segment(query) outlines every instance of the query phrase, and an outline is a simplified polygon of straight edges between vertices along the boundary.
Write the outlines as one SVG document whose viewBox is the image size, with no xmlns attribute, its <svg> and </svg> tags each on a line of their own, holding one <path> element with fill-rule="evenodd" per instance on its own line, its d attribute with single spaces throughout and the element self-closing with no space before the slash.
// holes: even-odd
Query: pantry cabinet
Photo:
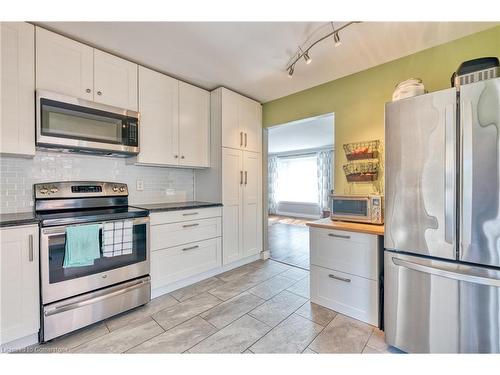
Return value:
<svg viewBox="0 0 500 375">
<path fill-rule="evenodd" d="M 139 111 L 141 115 L 141 121 L 139 139 L 141 152 L 134 161 L 138 164 L 145 165 L 170 166 L 201 168 L 210 166 L 210 93 L 204 90 L 143 67 L 139 67 Z"/>
<path fill-rule="evenodd" d="M 137 111 L 137 64 L 125 60 L 36 26 L 36 88 L 53 91 L 71 96 L 131 110 Z"/>
<path fill-rule="evenodd" d="M 261 152 L 262 136 L 262 130 L 261 119 L 262 115 L 260 103 L 250 99 L 224 88 L 219 88 L 217 93 L 220 97 L 220 104 L 222 131 L 222 146 L 232 148 L 256 152 Z"/>
<path fill-rule="evenodd" d="M 262 249 L 262 181 L 261 154 L 246 151 L 223 148 L 222 153 L 222 191 L 223 213 L 223 257 L 225 265 L 245 257 L 258 254 Z"/>
<path fill-rule="evenodd" d="M 30 336 L 38 333 L 40 320 L 39 315 L 40 304 L 39 299 L 39 238 L 37 225 L 4 228 L 0 228 L 0 345 Z"/>
<path fill-rule="evenodd" d="M 35 77 L 35 43 L 34 26 L 24 22 L 2 22 L 0 26 L 1 52 L 1 65 L 0 122 L 0 153 L 5 154 L 31 157 L 35 155 L 35 139 L 34 128 L 35 116 L 34 99 Z"/>
</svg>

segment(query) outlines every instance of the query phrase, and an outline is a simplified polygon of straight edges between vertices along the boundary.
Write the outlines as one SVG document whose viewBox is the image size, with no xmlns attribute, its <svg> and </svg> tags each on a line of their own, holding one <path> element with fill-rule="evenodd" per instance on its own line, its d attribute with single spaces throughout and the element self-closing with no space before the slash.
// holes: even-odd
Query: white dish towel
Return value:
<svg viewBox="0 0 500 375">
<path fill-rule="evenodd" d="M 122 221 L 118 221 L 106 223 L 103 224 L 102 235 L 102 251 L 103 257 L 111 257 L 123 255 L 132 254 L 133 226 L 132 220 L 126 220 Z"/>
</svg>

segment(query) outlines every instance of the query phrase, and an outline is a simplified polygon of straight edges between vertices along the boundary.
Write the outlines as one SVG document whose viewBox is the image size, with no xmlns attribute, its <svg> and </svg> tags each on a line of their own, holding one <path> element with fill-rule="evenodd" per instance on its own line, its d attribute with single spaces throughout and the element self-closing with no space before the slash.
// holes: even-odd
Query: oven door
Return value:
<svg viewBox="0 0 500 375">
<path fill-rule="evenodd" d="M 66 241 L 66 226 L 41 228 L 40 243 L 40 248 L 42 292 L 42 305 L 95 290 L 149 274 L 150 269 L 149 236 L 149 217 L 127 219 L 132 221 L 133 229 L 131 254 L 106 257 L 102 256 L 94 261 L 94 265 L 75 267 L 63 267 Z M 104 222 L 93 222 L 88 224 L 104 224 Z"/>
<path fill-rule="evenodd" d="M 367 197 L 347 197 L 349 196 L 335 197 L 335 195 L 332 199 L 331 215 L 332 219 L 349 221 L 362 222 L 371 222 L 371 214 L 370 199 Z"/>
</svg>

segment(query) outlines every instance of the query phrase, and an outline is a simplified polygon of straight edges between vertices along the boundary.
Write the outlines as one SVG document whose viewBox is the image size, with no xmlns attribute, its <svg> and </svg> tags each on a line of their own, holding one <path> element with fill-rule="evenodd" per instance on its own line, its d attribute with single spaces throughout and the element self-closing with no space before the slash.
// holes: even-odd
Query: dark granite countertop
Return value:
<svg viewBox="0 0 500 375">
<path fill-rule="evenodd" d="M 132 204 L 132 206 L 140 208 L 149 210 L 151 212 L 174 211 L 178 210 L 191 209 L 202 208 L 223 206 L 221 203 L 208 202 L 194 201 L 188 201 L 186 202 L 174 202 L 151 204 Z"/>
<path fill-rule="evenodd" d="M 38 224 L 39 220 L 36 216 L 34 212 L 23 212 L 21 213 L 12 213 L 0 214 L 0 227 L 6 227 L 23 225 L 34 224 Z"/>
</svg>

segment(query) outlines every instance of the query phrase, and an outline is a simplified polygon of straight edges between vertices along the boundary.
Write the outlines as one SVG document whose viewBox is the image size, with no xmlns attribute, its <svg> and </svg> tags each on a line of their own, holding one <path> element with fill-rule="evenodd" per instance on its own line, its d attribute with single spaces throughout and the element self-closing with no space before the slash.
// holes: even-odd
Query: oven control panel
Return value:
<svg viewBox="0 0 500 375">
<path fill-rule="evenodd" d="M 128 196 L 128 189 L 127 184 L 110 182 L 90 182 L 81 181 L 77 182 L 60 182 L 42 183 L 34 185 L 35 199 L 59 199 L 81 197 L 95 197 L 118 196 Z"/>
</svg>

